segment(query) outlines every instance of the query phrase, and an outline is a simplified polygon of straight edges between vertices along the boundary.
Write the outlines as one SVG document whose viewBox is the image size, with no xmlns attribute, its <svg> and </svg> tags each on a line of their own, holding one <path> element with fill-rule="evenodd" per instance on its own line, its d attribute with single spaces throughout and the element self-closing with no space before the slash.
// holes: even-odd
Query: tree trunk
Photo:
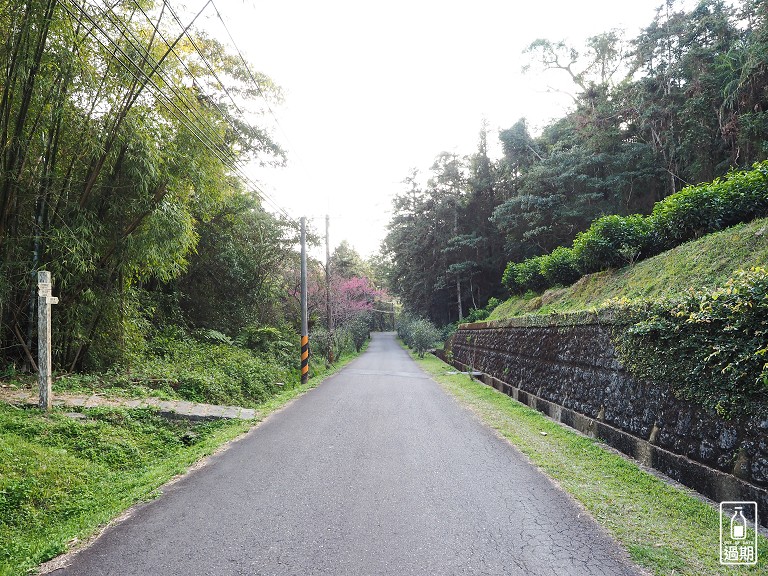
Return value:
<svg viewBox="0 0 768 576">
<path fill-rule="evenodd" d="M 460 279 L 457 278 L 456 282 L 457 296 L 458 318 L 460 322 L 463 318 L 462 300 L 461 285 Z"/>
</svg>

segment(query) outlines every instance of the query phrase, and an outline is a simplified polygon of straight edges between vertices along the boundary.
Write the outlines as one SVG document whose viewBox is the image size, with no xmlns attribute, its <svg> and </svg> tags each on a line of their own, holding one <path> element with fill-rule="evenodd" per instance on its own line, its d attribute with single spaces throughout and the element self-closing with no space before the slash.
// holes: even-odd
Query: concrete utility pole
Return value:
<svg viewBox="0 0 768 576">
<path fill-rule="evenodd" d="M 307 383 L 308 379 L 309 365 L 308 359 L 309 353 L 308 323 L 307 302 L 307 266 L 306 243 L 306 218 L 302 216 L 301 221 L 301 318 L 301 384 Z"/>
<path fill-rule="evenodd" d="M 326 253 L 325 280 L 326 278 L 326 312 L 328 325 L 329 341 L 333 343 L 333 322 L 331 306 L 330 291 L 331 272 L 330 267 L 329 229 L 329 215 L 326 215 L 326 231 L 325 235 Z M 332 344 L 328 350 L 328 363 L 334 363 L 334 354 Z"/>
<path fill-rule="evenodd" d="M 58 298 L 51 296 L 51 276 L 49 271 L 38 271 L 38 361 L 39 383 L 39 407 L 44 410 L 50 410 L 52 401 L 51 394 L 52 377 L 51 372 L 52 367 L 51 338 L 51 305 L 58 303 Z"/>
</svg>

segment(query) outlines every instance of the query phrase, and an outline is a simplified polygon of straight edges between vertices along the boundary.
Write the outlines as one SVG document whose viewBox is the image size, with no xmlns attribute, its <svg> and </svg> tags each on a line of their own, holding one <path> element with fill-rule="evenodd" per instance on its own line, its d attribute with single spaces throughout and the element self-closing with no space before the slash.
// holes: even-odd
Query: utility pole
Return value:
<svg viewBox="0 0 768 576">
<path fill-rule="evenodd" d="M 51 296 L 51 274 L 47 271 L 38 271 L 38 361 L 39 383 L 39 407 L 47 411 L 51 409 L 51 387 L 52 383 L 51 368 L 52 361 L 51 344 L 51 304 L 58 304 L 58 298 Z"/>
<path fill-rule="evenodd" d="M 460 190 L 457 183 L 454 179 L 453 186 L 455 195 L 454 200 L 454 225 L 453 230 L 454 236 L 458 236 L 458 211 L 460 196 Z M 460 278 L 457 273 L 456 282 L 458 313 L 458 317 L 459 323 L 463 318 L 461 283 Z M 456 163 L 456 156 L 454 153 L 453 158 L 454 168 Z"/>
<path fill-rule="evenodd" d="M 328 363 L 334 363 L 333 340 L 333 322 L 331 306 L 330 291 L 331 272 L 330 267 L 329 229 L 329 215 L 326 215 L 325 241 L 326 249 L 326 264 L 325 268 L 326 290 L 326 311 L 329 336 L 329 341 L 331 344 L 328 348 Z"/>
<path fill-rule="evenodd" d="M 307 305 L 307 266 L 306 243 L 306 217 L 301 217 L 301 233 L 300 237 L 301 241 L 301 383 L 304 384 L 308 382 L 309 362 L 308 360 L 309 354 L 308 320 Z"/>
</svg>

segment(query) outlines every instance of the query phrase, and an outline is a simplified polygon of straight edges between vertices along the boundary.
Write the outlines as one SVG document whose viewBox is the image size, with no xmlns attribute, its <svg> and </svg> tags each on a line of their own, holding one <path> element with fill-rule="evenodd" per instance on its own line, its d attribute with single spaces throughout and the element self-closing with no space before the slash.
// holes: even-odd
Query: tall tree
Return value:
<svg viewBox="0 0 768 576">
<path fill-rule="evenodd" d="M 729 137 L 723 132 L 718 111 L 723 107 L 723 88 L 731 82 L 735 70 L 730 70 L 723 59 L 736 44 L 739 34 L 733 20 L 733 11 L 720 0 L 704 0 L 691 12 L 687 13 L 677 7 L 678 2 L 670 0 L 658 13 L 651 25 L 644 29 L 634 42 L 635 70 L 642 75 L 626 92 L 627 101 L 632 112 L 631 120 L 644 140 L 659 158 L 659 164 L 666 173 L 666 185 L 663 195 L 671 194 L 685 185 L 708 181 L 728 170 L 737 155 L 729 149 Z"/>
<path fill-rule="evenodd" d="M 330 259 L 331 269 L 335 275 L 348 279 L 354 277 L 369 277 L 371 273 L 365 261 L 348 241 L 344 240 L 334 249 Z"/>
</svg>

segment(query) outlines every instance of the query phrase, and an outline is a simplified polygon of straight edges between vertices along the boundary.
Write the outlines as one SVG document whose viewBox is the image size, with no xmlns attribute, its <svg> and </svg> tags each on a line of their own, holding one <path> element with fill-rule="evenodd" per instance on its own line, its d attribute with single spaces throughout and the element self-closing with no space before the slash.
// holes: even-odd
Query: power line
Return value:
<svg viewBox="0 0 768 576">
<path fill-rule="evenodd" d="M 138 9 L 144 16 L 150 24 L 157 32 L 161 39 L 168 45 L 170 44 L 159 29 L 159 27 L 153 24 L 152 20 L 138 2 L 138 0 L 133 0 L 133 2 Z M 218 110 L 221 115 L 229 124 L 233 130 L 238 131 L 237 126 L 233 123 L 229 117 L 218 105 L 214 99 L 200 89 L 201 93 L 208 98 L 212 105 Z M 174 48 L 172 52 L 185 71 L 192 79 L 193 85 L 197 86 L 197 77 L 189 68 L 186 63 L 179 55 Z M 172 12 L 172 8 L 164 1 L 163 10 L 167 7 Z M 131 36 L 138 42 L 141 41 L 131 32 Z M 168 82 L 169 87 L 173 88 L 173 84 Z M 227 95 L 232 99 L 231 95 L 227 91 Z M 162 11 L 159 19 L 162 20 Z M 221 84 L 220 80 L 216 79 Z M 187 37 L 191 39 L 188 34 Z M 179 22 L 178 18 L 175 19 Z M 227 89 L 222 86 L 225 90 Z"/>
<path fill-rule="evenodd" d="M 146 84 L 157 98 L 157 103 L 178 120 L 203 144 L 213 148 L 219 160 L 225 162 L 221 155 L 221 151 L 216 148 L 217 143 L 213 142 L 209 135 L 204 133 L 197 125 L 188 123 L 184 115 L 185 111 L 181 109 L 143 69 L 113 40 L 105 30 L 94 21 L 90 14 L 78 6 L 82 14 L 92 23 L 94 28 L 103 34 L 107 41 L 115 50 L 113 57 L 135 80 L 140 81 L 147 80 Z M 65 10 L 80 23 L 84 24 L 83 20 L 73 13 L 62 3 Z M 110 49 L 108 45 L 94 34 L 89 34 L 106 49 Z M 196 113 L 189 107 L 185 112 L 190 112 L 193 117 Z M 125 61 L 115 57 L 117 52 L 121 54 Z M 177 92 L 173 94 L 184 100 Z M 133 70 L 126 62 L 131 63 Z M 196 117 L 197 121 L 204 119 Z M 168 104 L 164 103 L 162 99 L 166 100 Z M 215 134 L 215 129 L 210 125 Z"/>
<path fill-rule="evenodd" d="M 75 4 L 76 9 L 90 22 L 91 26 L 87 26 L 83 19 L 74 13 L 62 2 L 63 7 L 75 20 L 89 29 L 86 34 L 93 37 L 99 44 L 109 51 L 109 46 L 96 35 L 94 29 L 99 31 L 110 45 L 115 49 L 112 53 L 113 58 L 136 80 L 149 88 L 155 96 L 157 104 L 179 121 L 185 128 L 223 164 L 232 170 L 243 180 L 246 185 L 250 186 L 260 199 L 268 203 L 295 225 L 295 220 L 254 182 L 239 166 L 240 161 L 232 156 L 231 151 L 222 150 L 219 146 L 226 149 L 226 141 L 215 142 L 196 125 L 188 122 L 184 112 L 151 77 L 156 73 L 166 82 L 171 90 L 187 107 L 186 111 L 198 121 L 212 129 L 214 135 L 218 136 L 216 129 L 195 109 L 189 105 L 189 101 L 175 89 L 175 85 L 162 76 L 159 72 L 161 61 L 155 63 L 149 74 L 127 54 L 120 46 L 93 18 L 82 6 Z M 113 21 L 111 22 L 120 32 L 122 37 L 136 50 L 136 46 L 127 39 L 126 30 Z M 119 19 L 113 9 L 105 6 L 106 10 L 113 13 Z M 159 33 L 157 26 L 150 21 L 150 25 Z M 195 19 L 211 1 L 207 1 Z M 182 35 L 187 33 L 191 23 L 183 31 Z M 170 52 L 178 39 L 169 47 Z M 123 59 L 117 57 L 117 51 L 121 54 Z M 148 56 L 148 47 L 144 52 Z M 226 121 L 226 116 L 219 110 Z M 174 52 L 177 58 L 181 62 L 179 56 Z M 163 99 L 167 100 L 170 105 L 166 104 Z M 230 157 L 224 156 L 228 151 Z M 130 67 L 129 62 L 135 70 Z M 168 44 L 167 40 L 163 39 Z"/>
<path fill-rule="evenodd" d="M 255 77 L 248 63 L 233 38 L 227 26 L 213 0 L 209 0 L 229 37 L 254 86 L 262 98 L 276 124 L 283 134 L 302 165 L 303 161 L 280 123 L 258 81 Z M 244 114 L 232 95 L 221 80 L 193 37 L 188 34 L 185 29 L 184 33 L 187 37 L 195 50 L 210 72 L 227 95 L 239 113 Z M 167 6 L 177 24 L 184 28 L 177 14 L 167 0 L 163 0 L 163 5 Z M 273 206 L 290 220 L 296 223 L 285 210 L 270 199 Z M 240 159 L 236 160 L 242 167 L 244 163 Z M 258 186 L 262 196 L 267 196 Z M 224 112 L 216 106 L 220 113 L 225 116 Z M 184 66 L 193 78 L 196 77 Z M 239 132 L 236 126 L 232 125 L 233 129 Z M 245 177 L 254 185 L 250 178 Z M 241 169 L 240 173 L 245 175 Z"/>
<path fill-rule="evenodd" d="M 216 14 L 238 55 L 254 85 L 259 94 L 264 101 L 270 114 L 296 156 L 306 173 L 306 167 L 296 146 L 294 146 L 286 132 L 279 121 L 268 100 L 262 90 L 260 84 L 256 79 L 247 61 L 244 57 L 242 51 L 240 50 L 215 3 L 212 0 L 211 3 Z"/>
<path fill-rule="evenodd" d="M 163 0 L 163 8 L 167 7 L 178 25 L 182 30 L 182 35 L 187 37 L 197 53 L 204 62 L 211 73 L 232 102 L 234 106 L 240 114 L 244 114 L 229 91 L 214 70 L 212 66 L 206 58 L 192 36 L 188 32 L 173 9 L 168 2 Z M 234 163 L 241 165 L 230 166 L 237 171 L 239 176 L 245 180 L 247 184 L 256 189 L 260 198 L 292 221 L 290 215 L 249 178 L 241 168 L 244 163 L 235 157 Z M 202 89 L 197 88 L 218 111 L 221 116 L 235 132 L 240 133 L 239 128 L 232 122 L 227 113 L 223 111 L 211 96 L 205 93 Z M 189 68 L 186 63 L 173 48 L 170 49 L 192 80 L 195 86 L 201 86 L 202 82 L 198 85 L 198 78 Z M 152 20 L 135 0 L 132 0 L 164 42 L 169 46 L 169 43 L 157 26 L 153 24 Z M 208 125 L 215 134 L 217 129 L 212 126 L 208 120 L 197 111 L 194 107 L 190 106 L 189 111 L 201 122 Z M 188 99 L 176 89 L 172 82 L 166 79 L 167 86 L 182 100 L 189 103 Z M 132 36 L 137 42 L 141 41 L 131 32 Z"/>
<path fill-rule="evenodd" d="M 183 111 L 173 102 L 141 67 L 131 58 L 122 49 L 109 35 L 81 6 L 76 6 L 91 23 L 92 27 L 100 31 L 114 48 L 113 58 L 117 51 L 143 75 L 156 97 L 161 97 L 168 101 L 174 109 L 172 109 L 161 100 L 157 100 L 158 104 L 175 117 L 197 139 L 207 148 L 226 166 L 234 170 L 248 184 L 253 187 L 262 200 L 266 201 L 279 211 L 286 215 L 291 220 L 290 216 L 256 185 L 248 176 L 241 171 L 234 160 L 223 157 L 223 151 L 218 148 L 219 144 L 212 141 L 209 136 L 201 131 L 197 125 L 187 123 Z M 143 81 L 141 77 L 124 62 L 120 58 L 115 58 L 119 64 L 125 68 L 136 80 Z M 216 129 L 192 108 L 188 108 L 187 112 L 191 113 L 197 120 L 207 124 L 216 133 Z M 172 82 L 168 82 L 169 86 L 176 96 L 187 103 L 186 99 L 175 90 Z M 84 24 L 83 20 L 65 6 L 68 13 L 79 22 Z M 108 48 L 106 44 L 94 34 L 89 33 L 104 47 Z M 125 30 L 116 25 L 121 32 L 121 36 L 125 37 Z M 155 65 L 153 70 L 157 71 L 160 67 Z M 135 45 L 131 44 L 135 50 Z"/>
<path fill-rule="evenodd" d="M 210 3 L 213 7 L 218 17 L 228 34 L 239 56 L 245 67 L 252 82 L 264 101 L 271 115 L 291 145 L 290 140 L 277 119 L 263 92 L 259 83 L 254 77 L 247 62 L 239 49 L 235 44 L 217 8 L 212 0 L 208 0 L 206 6 Z M 228 96 L 239 113 L 244 114 L 226 87 L 226 86 L 220 79 L 195 41 L 186 31 L 182 32 L 186 34 L 192 45 L 205 64 L 208 69 Z M 169 10 L 179 26 L 183 27 L 182 23 L 173 9 L 167 1 L 163 0 L 163 4 L 168 6 Z M 293 220 L 283 208 L 278 206 L 273 201 L 273 205 L 289 219 Z M 265 195 L 263 191 L 260 192 Z"/>
<path fill-rule="evenodd" d="M 177 88 L 171 80 L 164 76 L 160 69 L 157 73 L 167 86 L 179 100 L 187 104 L 187 110 L 200 124 L 208 127 L 213 134 L 217 134 L 217 130 L 215 126 L 196 109 L 190 105 L 190 100 L 181 92 Z M 134 49 L 141 53 L 142 49 L 144 53 L 144 59 L 146 60 L 149 53 L 149 47 L 145 48 L 141 45 L 140 39 L 128 28 L 119 26 L 119 16 L 110 11 L 115 20 L 108 16 L 114 27 L 118 29 L 122 38 Z M 121 49 L 117 43 L 111 42 L 121 53 L 142 75 L 146 76 L 146 74 L 140 65 L 132 59 Z M 136 5 L 149 20 L 150 24 L 168 47 L 170 44 L 167 40 L 144 12 L 138 4 Z M 162 94 L 179 113 L 183 114 L 185 111 L 181 110 L 167 95 Z M 162 92 L 162 88 L 152 79 L 148 78 L 154 88 Z M 186 69 L 185 65 L 173 48 L 169 49 L 173 52 L 177 59 Z M 130 35 L 132 39 L 136 41 L 134 45 L 128 38 L 126 33 Z M 103 34 L 110 40 L 108 34 L 101 28 Z M 135 79 L 139 79 L 130 71 Z M 201 129 L 199 133 L 203 133 Z"/>
<path fill-rule="evenodd" d="M 156 73 L 162 78 L 161 67 L 162 63 L 181 38 L 181 35 L 171 44 L 167 43 L 168 49 L 158 62 L 153 62 L 152 70 L 148 73 L 143 69 L 143 65 L 149 62 L 149 47 L 144 48 L 139 41 L 138 48 L 127 39 L 126 33 L 127 29 L 119 26 L 120 18 L 114 11 L 114 6 L 105 10 L 101 15 L 110 15 L 116 17 L 116 21 L 110 18 L 110 22 L 117 28 L 121 36 L 131 47 L 139 52 L 143 52 L 143 62 L 140 66 L 129 56 L 125 52 L 120 46 L 93 18 L 82 6 L 76 4 L 77 9 L 88 19 L 93 26 L 87 35 L 92 36 L 103 46 L 109 50 L 105 44 L 92 32 L 93 28 L 99 30 L 113 47 L 112 58 L 122 65 L 134 78 L 138 84 L 131 88 L 125 96 L 123 106 L 132 107 L 145 87 L 150 84 L 158 91 L 154 94 L 164 97 L 178 112 L 184 113 L 162 90 L 152 78 Z M 139 76 L 117 57 L 117 51 L 143 76 Z M 68 13 L 82 25 L 84 20 L 74 15 L 71 11 L 64 6 Z M 207 3 L 197 14 L 187 27 L 187 30 L 199 16 L 207 5 Z M 175 91 L 173 82 L 167 83 L 176 96 L 180 95 Z M 157 27 L 153 25 L 153 35 L 159 32 Z M 135 88 L 140 88 L 134 93 L 129 92 Z M 165 105 L 166 110 L 170 111 Z"/>
<path fill-rule="evenodd" d="M 244 114 L 230 93 L 226 86 L 221 80 L 195 41 L 194 38 L 185 31 L 181 33 L 186 35 L 191 44 L 219 85 L 227 95 L 240 115 Z M 183 25 L 178 16 L 169 3 L 165 0 L 163 0 L 163 5 L 168 7 L 168 8 L 176 22 L 183 30 Z M 208 1 L 212 4 L 212 0 Z"/>
<path fill-rule="evenodd" d="M 240 114 L 245 114 L 239 106 L 234 98 L 220 78 L 193 37 L 185 30 L 181 21 L 177 14 L 167 0 L 163 0 L 164 7 L 167 6 L 176 22 L 182 30 L 182 34 L 186 36 L 197 53 L 209 71 L 213 76 L 224 91 L 234 106 Z M 289 214 L 280 206 L 274 201 L 244 173 L 242 160 L 237 159 L 234 161 L 240 165 L 236 167 L 241 177 L 245 177 L 248 183 L 257 188 L 263 198 L 268 200 L 271 205 L 290 220 L 293 221 Z M 211 101 L 220 113 L 229 123 L 233 130 L 239 133 L 239 129 L 230 121 L 226 113 L 210 98 Z M 175 54 L 181 64 L 194 80 L 197 78 L 189 69 L 177 54 Z M 263 96 L 262 90 L 245 64 L 250 77 L 259 92 Z"/>
</svg>

